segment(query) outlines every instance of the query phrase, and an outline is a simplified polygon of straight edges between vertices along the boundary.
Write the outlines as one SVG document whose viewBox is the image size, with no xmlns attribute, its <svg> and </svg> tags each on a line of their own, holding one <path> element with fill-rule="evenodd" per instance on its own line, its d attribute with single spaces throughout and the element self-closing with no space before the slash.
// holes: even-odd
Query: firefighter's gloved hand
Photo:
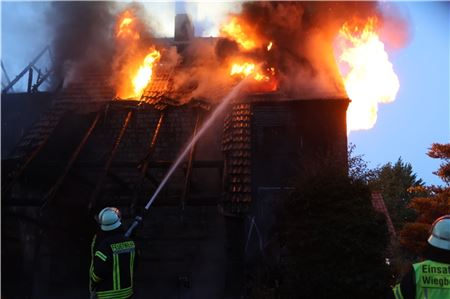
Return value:
<svg viewBox="0 0 450 299">
<path fill-rule="evenodd" d="M 137 227 L 135 228 L 141 228 L 143 225 L 143 217 L 139 216 L 137 216 L 133 219 L 135 220 L 133 221 L 137 223 Z"/>
<path fill-rule="evenodd" d="M 143 219 L 141 216 L 136 216 L 133 221 L 131 225 L 127 231 L 126 231 L 125 235 L 126 237 L 130 237 L 133 233 L 134 230 L 138 227 L 142 225 Z"/>
</svg>

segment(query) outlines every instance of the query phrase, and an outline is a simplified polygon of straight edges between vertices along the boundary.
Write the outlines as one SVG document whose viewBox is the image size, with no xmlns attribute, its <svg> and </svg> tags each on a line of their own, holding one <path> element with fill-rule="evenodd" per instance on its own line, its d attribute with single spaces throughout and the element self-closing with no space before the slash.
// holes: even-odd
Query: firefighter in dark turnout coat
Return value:
<svg viewBox="0 0 450 299">
<path fill-rule="evenodd" d="M 116 208 L 110 207 L 106 207 L 98 214 L 98 220 L 101 230 L 94 236 L 91 247 L 90 287 L 91 298 L 106 299 L 122 299 L 131 298 L 133 294 L 133 275 L 135 263 L 135 243 L 130 239 L 126 237 L 121 222 L 121 216 L 120 211 Z"/>
</svg>

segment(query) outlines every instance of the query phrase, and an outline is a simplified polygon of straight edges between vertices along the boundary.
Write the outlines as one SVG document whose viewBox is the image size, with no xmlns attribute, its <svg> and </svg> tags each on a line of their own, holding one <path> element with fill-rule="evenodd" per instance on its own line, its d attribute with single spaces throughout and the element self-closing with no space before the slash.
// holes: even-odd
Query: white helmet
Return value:
<svg viewBox="0 0 450 299">
<path fill-rule="evenodd" d="M 442 249 L 446 250 L 450 250 L 450 215 L 446 215 L 439 218 L 433 223 L 431 230 L 431 234 L 428 240 L 428 243 L 433 246 Z"/>
<path fill-rule="evenodd" d="M 117 228 L 121 225 L 121 214 L 119 210 L 117 208 L 113 207 L 107 207 L 100 211 L 100 212 L 98 216 L 98 221 L 101 226 L 102 231 L 109 231 L 113 230 Z"/>
</svg>

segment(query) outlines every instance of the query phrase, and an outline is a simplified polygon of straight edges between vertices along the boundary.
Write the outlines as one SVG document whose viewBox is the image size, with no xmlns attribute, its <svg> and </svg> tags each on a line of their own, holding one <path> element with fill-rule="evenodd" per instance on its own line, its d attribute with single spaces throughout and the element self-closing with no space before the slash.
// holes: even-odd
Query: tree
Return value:
<svg viewBox="0 0 450 299">
<path fill-rule="evenodd" d="M 415 216 L 414 210 L 407 207 L 414 195 L 407 191 L 412 187 L 420 187 L 425 184 L 422 180 L 417 178 L 417 176 L 413 171 L 411 164 L 404 162 L 400 157 L 395 164 L 390 163 L 390 162 L 378 168 L 375 172 L 374 178 L 371 180 L 370 185 L 372 189 L 379 190 L 381 191 L 391 217 L 393 223 L 396 229 L 399 230 L 403 227 L 404 223 L 413 220 Z"/>
<path fill-rule="evenodd" d="M 363 155 L 358 155 L 355 153 L 356 147 L 354 144 L 350 143 L 348 147 L 348 159 L 349 177 L 354 180 L 359 180 L 367 183 L 375 179 L 376 175 L 376 171 L 369 169 L 367 161 L 365 161 Z"/>
<path fill-rule="evenodd" d="M 406 224 L 400 234 L 400 243 L 409 252 L 417 256 L 421 255 L 426 247 L 430 226 L 439 217 L 445 215 L 450 214 L 450 144 L 440 144 L 434 143 L 427 153 L 431 158 L 435 158 L 443 160 L 443 162 L 435 173 L 444 181 L 446 185 L 441 187 L 437 186 L 433 186 L 418 188 L 411 188 L 410 192 L 416 196 L 411 201 L 409 205 L 411 209 L 415 210 L 418 215 L 414 222 Z M 418 195 L 418 192 L 423 194 Z"/>
<path fill-rule="evenodd" d="M 281 287 L 281 298 L 298 298 L 300 291 L 303 298 L 326 298 L 330 297 L 347 298 L 383 298 L 389 283 L 389 276 L 384 254 L 388 241 L 387 229 L 383 216 L 375 212 L 371 205 L 371 197 L 369 187 L 361 180 L 353 180 L 339 171 L 334 171 L 331 166 L 323 173 L 318 173 L 311 177 L 307 177 L 300 181 L 297 189 L 286 203 L 281 216 L 281 236 L 284 241 L 287 254 L 283 262 L 284 274 Z"/>
<path fill-rule="evenodd" d="M 374 173 L 368 166 L 362 155 L 354 155 L 355 145 L 349 145 L 348 173 L 345 166 L 336 163 L 335 159 L 326 156 L 315 162 L 315 166 L 303 169 L 297 180 L 295 191 L 288 198 L 282 202 L 277 210 L 277 223 L 272 234 L 279 239 L 281 251 L 280 263 L 277 267 L 268 267 L 248 284 L 248 298 L 268 299 L 283 298 L 383 298 L 392 278 L 389 273 L 389 269 L 385 262 L 385 255 L 389 240 L 387 227 L 384 216 L 374 211 L 371 202 L 371 196 L 368 184 Z"/>
<path fill-rule="evenodd" d="M 448 189 L 450 182 L 450 143 L 444 144 L 433 143 L 427 154 L 432 158 L 435 158 L 443 160 L 443 161 L 439 168 L 434 174 L 438 175 L 446 184 Z"/>
</svg>

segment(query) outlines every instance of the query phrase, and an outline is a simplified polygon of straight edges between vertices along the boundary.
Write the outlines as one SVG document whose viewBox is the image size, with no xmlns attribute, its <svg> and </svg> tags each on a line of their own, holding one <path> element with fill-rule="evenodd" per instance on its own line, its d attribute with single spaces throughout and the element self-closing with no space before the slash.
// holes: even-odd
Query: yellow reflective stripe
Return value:
<svg viewBox="0 0 450 299">
<path fill-rule="evenodd" d="M 116 265 L 117 281 L 117 289 L 121 289 L 120 278 L 120 270 L 119 255 L 116 255 L 117 262 Z"/>
<path fill-rule="evenodd" d="M 112 298 L 117 299 L 127 298 L 131 296 L 133 293 L 133 289 L 130 287 L 122 290 L 102 291 L 96 293 L 99 299 L 108 299 Z"/>
<path fill-rule="evenodd" d="M 101 252 L 100 251 L 96 251 L 95 256 L 99 257 L 99 258 L 105 262 L 107 260 L 107 256 Z"/>
<path fill-rule="evenodd" d="M 120 296 L 116 295 L 108 296 L 104 297 L 106 296 L 98 296 L 97 294 L 97 298 L 100 299 L 126 299 L 131 297 L 132 295 L 132 293 L 130 294 Z"/>
<path fill-rule="evenodd" d="M 113 254 L 113 289 L 115 290 L 119 290 L 120 288 L 120 270 L 119 259 L 119 255 L 117 254 Z"/>
<path fill-rule="evenodd" d="M 117 255 L 115 254 L 113 254 L 113 290 L 117 290 L 117 284 L 116 271 Z"/>
<path fill-rule="evenodd" d="M 130 253 L 130 276 L 131 286 L 133 286 L 133 277 L 134 263 L 135 253 L 134 251 Z"/>
<path fill-rule="evenodd" d="M 93 272 L 93 268 L 94 252 L 94 248 L 97 235 L 94 235 L 93 239 L 91 243 L 91 261 L 89 277 L 91 278 L 91 276 Z M 89 280 L 89 287 L 91 291 L 92 289 L 92 282 L 90 278 Z"/>
<path fill-rule="evenodd" d="M 91 277 L 94 282 L 97 282 L 101 280 L 101 278 L 94 273 L 94 271 L 91 272 Z"/>
<path fill-rule="evenodd" d="M 398 299 L 404 299 L 404 298 L 401 292 L 400 284 L 397 284 L 394 288 L 393 290 L 395 298 Z"/>
<path fill-rule="evenodd" d="M 123 293 L 130 292 L 132 291 L 132 287 L 131 286 L 123 289 L 117 290 L 100 291 L 97 293 L 106 295 L 113 294 L 119 294 Z"/>
</svg>

